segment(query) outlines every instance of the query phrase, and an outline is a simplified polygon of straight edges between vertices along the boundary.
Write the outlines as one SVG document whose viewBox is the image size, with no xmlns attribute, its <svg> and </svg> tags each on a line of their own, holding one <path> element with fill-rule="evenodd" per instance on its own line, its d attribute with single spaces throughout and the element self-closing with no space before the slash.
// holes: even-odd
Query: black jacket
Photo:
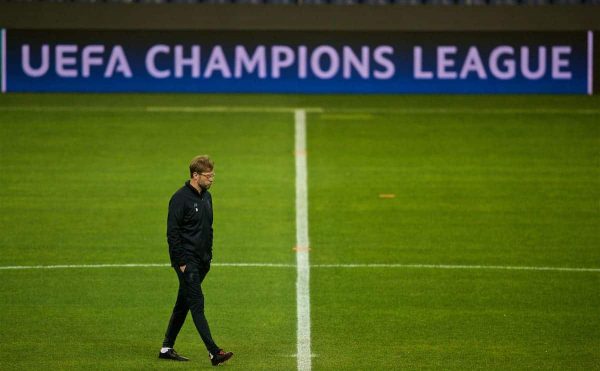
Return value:
<svg viewBox="0 0 600 371">
<path fill-rule="evenodd" d="M 213 227 L 212 229 L 213 218 L 211 194 L 207 191 L 198 192 L 188 181 L 170 198 L 167 225 L 167 239 L 169 247 L 169 252 L 172 265 L 176 267 L 190 263 L 205 264 L 211 261 L 212 257 Z"/>
</svg>

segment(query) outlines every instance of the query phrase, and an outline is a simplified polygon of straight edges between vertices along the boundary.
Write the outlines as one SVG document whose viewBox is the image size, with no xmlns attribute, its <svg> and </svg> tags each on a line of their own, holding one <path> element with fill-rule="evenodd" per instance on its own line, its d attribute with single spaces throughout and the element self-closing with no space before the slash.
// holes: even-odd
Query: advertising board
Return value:
<svg viewBox="0 0 600 371">
<path fill-rule="evenodd" d="M 405 93 L 527 93 L 591 94 L 593 32 L 447 32 L 249 31 L 79 31 L 3 30 L 3 92 L 177 92 L 222 93 L 370 93 L 384 94 Z"/>
</svg>

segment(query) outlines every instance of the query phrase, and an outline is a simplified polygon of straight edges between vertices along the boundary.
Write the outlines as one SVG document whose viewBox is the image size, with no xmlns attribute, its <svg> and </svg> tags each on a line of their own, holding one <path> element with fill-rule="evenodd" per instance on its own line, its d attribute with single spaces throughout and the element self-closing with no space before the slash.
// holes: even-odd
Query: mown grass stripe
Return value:
<svg viewBox="0 0 600 371">
<path fill-rule="evenodd" d="M 523 114 L 527 115 L 548 114 L 581 115 L 600 115 L 600 109 L 590 108 L 575 108 L 571 109 L 555 108 L 439 108 L 377 108 L 363 107 L 357 108 L 311 107 L 302 110 L 308 113 L 319 113 L 356 115 L 363 114 L 434 115 L 462 114 L 483 115 L 508 115 Z M 166 113 L 293 113 L 299 109 L 295 107 L 259 106 L 160 106 L 134 107 L 90 106 L 28 106 L 0 106 L 0 112 L 75 112 L 79 113 L 112 112 Z"/>
<path fill-rule="evenodd" d="M 452 269 L 475 270 L 520 270 L 524 271 L 587 272 L 600 272 L 600 268 L 588 267 L 558 267 L 536 266 L 509 266 L 487 265 L 461 265 L 439 264 L 391 264 L 363 263 L 351 264 L 311 264 L 309 268 L 346 268 L 400 268 L 423 269 Z M 60 265 L 41 265 L 19 266 L 0 266 L 0 270 L 20 270 L 43 269 L 74 269 L 81 268 L 85 269 L 104 268 L 125 268 L 148 267 L 170 267 L 170 264 L 135 263 L 130 264 L 90 264 Z M 274 268 L 297 268 L 297 264 L 273 263 L 212 263 L 212 266 L 219 267 L 241 267 Z"/>
</svg>

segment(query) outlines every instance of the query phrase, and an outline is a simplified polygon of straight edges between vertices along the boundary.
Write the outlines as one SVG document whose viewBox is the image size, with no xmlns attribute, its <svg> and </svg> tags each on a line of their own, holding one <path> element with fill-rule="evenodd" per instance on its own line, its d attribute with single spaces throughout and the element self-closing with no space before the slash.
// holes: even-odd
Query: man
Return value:
<svg viewBox="0 0 600 371">
<path fill-rule="evenodd" d="M 186 318 L 188 311 L 191 311 L 193 320 L 197 330 L 208 351 L 212 365 L 216 366 L 223 363 L 232 357 L 233 353 L 224 351 L 216 345 L 212 337 L 207 320 L 204 313 L 204 297 L 200 286 L 210 269 L 212 254 L 213 231 L 212 227 L 213 219 L 211 195 L 208 191 L 214 181 L 214 163 L 207 155 L 195 157 L 189 166 L 190 178 L 170 199 L 167 226 L 167 237 L 169 248 L 170 259 L 179 281 L 178 296 L 168 326 L 160 353 L 158 358 L 180 361 L 189 361 L 184 357 L 179 355 L 173 348 L 178 334 Z"/>
</svg>

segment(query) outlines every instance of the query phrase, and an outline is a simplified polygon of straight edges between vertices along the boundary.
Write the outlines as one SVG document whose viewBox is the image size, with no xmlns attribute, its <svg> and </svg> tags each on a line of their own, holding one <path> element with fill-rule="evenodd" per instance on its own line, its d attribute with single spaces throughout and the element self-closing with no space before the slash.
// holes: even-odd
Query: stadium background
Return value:
<svg viewBox="0 0 600 371">
<path fill-rule="evenodd" d="M 311 369 L 597 369 L 600 362 L 600 208 L 600 113 L 597 95 L 465 95 L 133 94 L 3 94 L 0 98 L 0 329 L 0 369 L 174 369 L 210 367 L 193 326 L 186 324 L 176 347 L 193 361 L 188 365 L 161 364 L 156 357 L 177 284 L 167 264 L 164 224 L 167 199 L 186 177 L 185 164 L 200 150 L 216 158 L 215 209 L 215 264 L 206 282 L 207 312 L 220 343 L 237 354 L 226 367 L 234 369 L 308 370 L 298 361 L 294 184 L 294 122 L 298 109 L 306 113 L 310 259 Z M 372 5 L 177 4 L 0 2 L 0 28 L 20 30 L 152 30 L 441 31 L 592 31 L 600 29 L 598 7 L 591 2 L 562 5 L 532 6 L 525 2 L 512 5 Z M 595 87 L 598 83 L 598 36 L 594 47 Z"/>
</svg>

